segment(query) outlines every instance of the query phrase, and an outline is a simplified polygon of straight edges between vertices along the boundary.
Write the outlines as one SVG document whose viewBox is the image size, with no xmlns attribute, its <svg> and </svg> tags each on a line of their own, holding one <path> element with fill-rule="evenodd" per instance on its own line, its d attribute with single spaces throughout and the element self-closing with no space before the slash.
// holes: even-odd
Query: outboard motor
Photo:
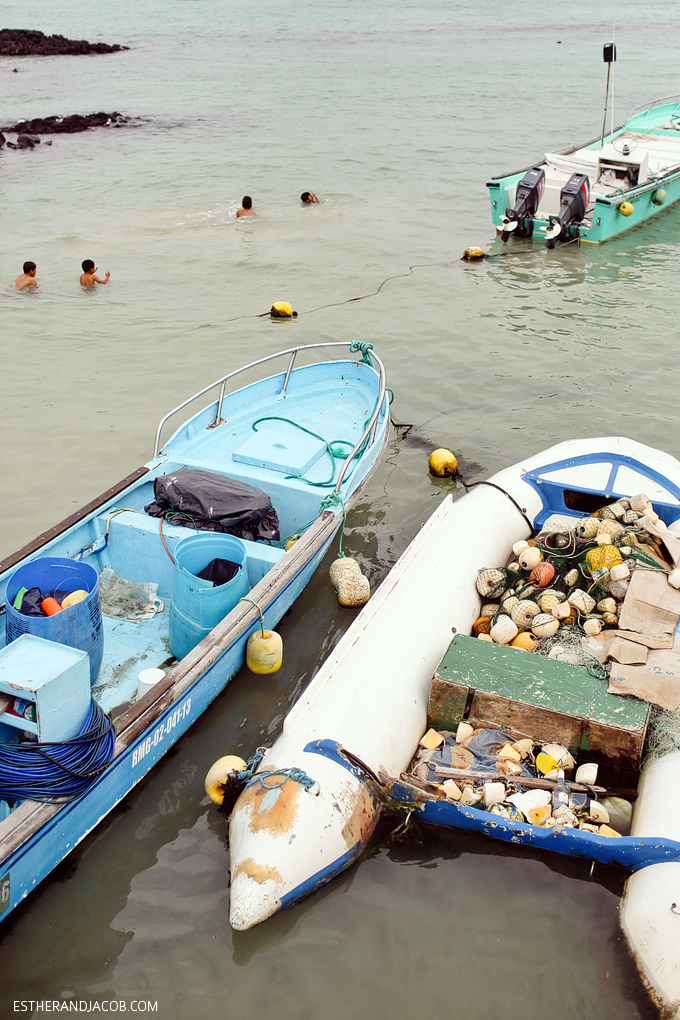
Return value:
<svg viewBox="0 0 680 1020">
<path fill-rule="evenodd" d="M 508 240 L 511 232 L 515 232 L 519 236 L 531 236 L 533 232 L 533 218 L 537 210 L 545 186 L 545 170 L 540 167 L 534 167 L 528 171 L 517 185 L 516 194 L 516 200 L 513 209 L 506 209 L 506 213 L 501 218 L 503 224 L 501 237 L 504 242 Z"/>
<path fill-rule="evenodd" d="M 579 237 L 579 230 L 577 224 L 581 222 L 585 215 L 590 193 L 590 184 L 588 176 L 582 173 L 573 173 L 562 190 L 560 196 L 560 209 L 557 216 L 549 215 L 550 224 L 546 232 L 546 246 L 554 249 L 556 240 L 560 234 L 573 239 Z"/>
</svg>

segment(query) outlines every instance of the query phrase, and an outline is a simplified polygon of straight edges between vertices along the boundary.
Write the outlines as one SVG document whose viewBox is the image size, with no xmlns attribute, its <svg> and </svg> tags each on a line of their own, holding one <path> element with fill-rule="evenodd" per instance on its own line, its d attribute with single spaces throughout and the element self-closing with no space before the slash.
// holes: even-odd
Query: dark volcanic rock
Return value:
<svg viewBox="0 0 680 1020">
<path fill-rule="evenodd" d="M 25 134 L 20 134 L 17 138 L 16 143 L 8 142 L 7 144 L 9 148 L 18 149 L 33 149 L 36 144 L 40 144 L 40 139 L 36 137 L 31 137 Z"/>
<path fill-rule="evenodd" d="M 59 35 L 46 36 L 41 31 L 2 29 L 0 33 L 0 56 L 22 57 L 27 56 L 76 55 L 110 53 L 128 49 L 128 47 L 115 44 L 96 43 L 92 44 L 84 40 L 74 41 Z"/>
<path fill-rule="evenodd" d="M 75 133 L 87 130 L 91 127 L 116 127 L 129 123 L 130 118 L 124 116 L 117 112 L 109 113 L 100 112 L 84 116 L 75 114 L 67 117 L 61 117 L 53 116 L 45 118 L 36 118 L 32 120 L 20 122 L 12 126 L 3 127 L 3 131 L 14 132 L 21 134 L 40 135 L 64 133 Z"/>
</svg>

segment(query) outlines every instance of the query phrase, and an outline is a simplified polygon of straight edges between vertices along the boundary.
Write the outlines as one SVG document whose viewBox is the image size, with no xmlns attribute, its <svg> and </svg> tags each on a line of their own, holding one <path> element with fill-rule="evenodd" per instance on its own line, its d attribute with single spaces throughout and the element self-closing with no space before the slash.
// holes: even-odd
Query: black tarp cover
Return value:
<svg viewBox="0 0 680 1020">
<path fill-rule="evenodd" d="M 182 467 L 176 471 L 156 478 L 154 484 L 154 502 L 144 507 L 147 514 L 156 517 L 165 516 L 169 522 L 202 530 L 231 534 L 249 540 L 278 541 L 280 536 L 278 517 L 267 494 L 255 487 L 227 477 L 200 469 Z"/>
</svg>

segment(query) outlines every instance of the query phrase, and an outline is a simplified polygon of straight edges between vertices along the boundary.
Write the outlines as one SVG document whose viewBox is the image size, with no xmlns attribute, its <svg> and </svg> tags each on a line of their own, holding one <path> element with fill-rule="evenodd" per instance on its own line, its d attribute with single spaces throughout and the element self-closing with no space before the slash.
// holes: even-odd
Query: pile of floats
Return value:
<svg viewBox="0 0 680 1020">
<path fill-rule="evenodd" d="M 448 800 L 464 806 L 479 807 L 499 817 L 557 830 L 570 827 L 609 837 L 623 836 L 631 826 L 632 804 L 621 797 L 597 798 L 603 790 L 596 786 L 598 764 L 586 761 L 576 769 L 576 761 L 567 748 L 558 743 L 542 743 L 531 738 L 517 740 L 496 729 L 476 729 L 462 721 L 455 733 L 431 729 L 425 734 L 408 771 L 417 778 L 437 785 Z M 447 772 L 455 771 L 457 778 L 440 778 Z M 565 774 L 573 775 L 573 781 L 565 780 Z"/>
<path fill-rule="evenodd" d="M 537 538 L 514 543 L 512 560 L 504 567 L 481 569 L 475 585 L 483 601 L 480 616 L 473 625 L 472 634 L 479 639 L 558 658 L 565 658 L 564 649 L 549 639 L 558 633 L 596 637 L 603 629 L 618 627 L 620 609 L 627 592 L 632 571 L 639 567 L 665 571 L 672 587 L 680 588 L 680 570 L 674 570 L 665 559 L 659 533 L 665 526 L 654 510 L 648 497 L 642 493 L 630 498 L 622 498 L 577 521 L 558 514 L 548 516 Z"/>
</svg>

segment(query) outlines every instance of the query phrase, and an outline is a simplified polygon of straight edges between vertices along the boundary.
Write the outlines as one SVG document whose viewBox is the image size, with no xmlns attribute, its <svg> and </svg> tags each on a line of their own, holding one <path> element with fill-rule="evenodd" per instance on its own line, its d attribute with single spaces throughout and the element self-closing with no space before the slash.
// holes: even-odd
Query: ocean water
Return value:
<svg viewBox="0 0 680 1020">
<path fill-rule="evenodd" d="M 615 122 L 623 121 L 634 105 L 677 90 L 677 5 L 664 0 L 647 9 L 631 2 L 499 5 L 438 0 L 296 0 L 150 0 L 84 7 L 58 0 L 37 8 L 5 0 L 1 24 L 130 46 L 111 56 L 0 60 L 1 124 L 36 116 L 116 110 L 134 119 L 131 127 L 55 137 L 30 152 L 0 150 L 0 422 L 1 558 L 149 459 L 158 418 L 227 369 L 295 343 L 359 340 L 373 343 L 387 366 L 395 420 L 415 426 L 404 439 L 395 431 L 379 472 L 349 521 L 345 542 L 376 586 L 445 493 L 461 487 L 428 476 L 427 453 L 440 444 L 456 450 L 465 479 L 476 480 L 567 437 L 623 434 L 680 456 L 677 426 L 679 208 L 603 247 L 500 245 L 491 227 L 485 182 L 493 173 L 529 164 L 544 151 L 597 136 L 602 124 L 605 75 L 601 48 L 616 32 Z M 476 1020 L 502 1015 L 542 1020 L 552 1012 L 594 1020 L 633 1020 L 655 1016 L 618 927 L 617 906 L 625 875 L 613 869 L 511 851 L 468 836 L 393 840 L 385 830 L 365 860 L 302 904 L 249 933 L 232 933 L 228 923 L 228 850 L 224 824 L 203 796 L 203 777 L 215 758 L 272 740 L 289 708 L 353 617 L 338 608 L 323 567 L 282 625 L 286 654 L 283 670 L 267 679 L 241 673 L 171 754 L 0 928 L 1 997 L 8 1016 L 15 1000 L 150 1000 L 163 1020 L 257 1016 L 279 1020 L 458 1016 Z M 111 283 L 87 294 L 77 284 L 84 257 L 111 271 Z M 20 295 L 8 288 L 28 258 L 38 263 L 39 292 Z M 259 316 L 278 300 L 291 301 L 300 318 L 285 325 Z M 472 243 L 499 257 L 471 266 L 459 258 Z M 243 194 L 253 195 L 255 220 L 235 221 Z M 298 195 L 314 189 L 323 204 L 303 209 Z"/>
</svg>

